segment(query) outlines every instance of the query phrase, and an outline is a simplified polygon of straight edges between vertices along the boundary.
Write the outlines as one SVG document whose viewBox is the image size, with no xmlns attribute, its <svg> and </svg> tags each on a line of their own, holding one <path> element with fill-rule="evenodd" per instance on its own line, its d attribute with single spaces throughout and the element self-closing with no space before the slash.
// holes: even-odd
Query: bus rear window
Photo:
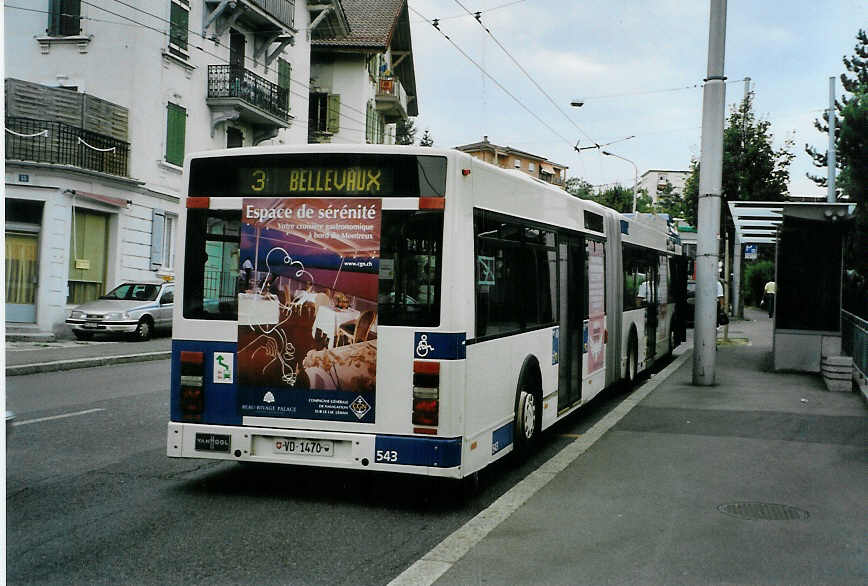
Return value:
<svg viewBox="0 0 868 586">
<path fill-rule="evenodd" d="M 383 212 L 379 274 L 378 312 L 380 325 L 419 326 L 433 327 L 440 324 L 443 211 L 418 211 L 388 210 Z"/>
<path fill-rule="evenodd" d="M 184 317 L 195 319 L 237 320 L 237 295 L 240 284 L 239 276 L 240 214 L 238 210 L 189 209 L 187 215 L 185 264 L 184 273 Z"/>
</svg>

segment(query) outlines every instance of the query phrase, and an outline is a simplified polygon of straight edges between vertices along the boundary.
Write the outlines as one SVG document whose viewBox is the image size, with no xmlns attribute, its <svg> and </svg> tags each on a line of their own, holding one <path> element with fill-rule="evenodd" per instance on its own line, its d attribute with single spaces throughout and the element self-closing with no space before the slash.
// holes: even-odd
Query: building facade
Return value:
<svg viewBox="0 0 868 586">
<path fill-rule="evenodd" d="M 565 187 L 566 172 L 569 167 L 552 162 L 546 158 L 510 147 L 493 144 L 488 140 L 488 136 L 484 136 L 481 142 L 454 147 L 458 150 L 469 153 L 476 158 L 503 168 L 519 170 L 533 177 L 561 187 Z"/>
<path fill-rule="evenodd" d="M 314 143 L 396 144 L 396 122 L 418 115 L 418 106 L 407 0 L 341 0 L 350 31 L 345 36 L 319 36 L 311 41 L 311 54 L 308 141 Z"/>
<path fill-rule="evenodd" d="M 683 197 L 684 184 L 690 173 L 689 171 L 666 170 L 660 170 L 652 169 L 645 172 L 639 177 L 638 190 L 645 189 L 655 204 L 658 200 L 659 193 L 665 189 L 667 182 L 673 186 L 673 192 Z"/>
<path fill-rule="evenodd" d="M 69 308 L 97 296 L 124 280 L 173 279 L 178 202 L 184 184 L 183 161 L 188 152 L 275 142 L 300 143 L 306 142 L 307 90 L 310 67 L 310 39 L 317 34 L 313 21 L 327 34 L 345 29 L 339 0 L 323 0 L 309 6 L 305 0 L 141 0 L 133 4 L 97 0 L 91 3 L 63 0 L 40 0 L 29 3 L 26 11 L 7 6 L 5 39 L 6 71 L 6 323 L 35 324 L 39 330 L 62 333 Z"/>
</svg>

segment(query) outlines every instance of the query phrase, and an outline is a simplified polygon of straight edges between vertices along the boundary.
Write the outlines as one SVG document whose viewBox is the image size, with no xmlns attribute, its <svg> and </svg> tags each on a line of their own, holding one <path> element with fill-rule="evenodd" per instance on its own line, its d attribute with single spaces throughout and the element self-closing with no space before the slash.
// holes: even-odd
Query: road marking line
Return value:
<svg viewBox="0 0 868 586">
<path fill-rule="evenodd" d="M 564 434 L 558 434 L 558 437 L 569 438 L 575 439 L 579 438 L 583 434 L 566 433 L 562 433 Z"/>
<path fill-rule="evenodd" d="M 587 450 L 633 408 L 670 376 L 675 373 L 693 353 L 689 350 L 674 359 L 672 363 L 632 393 L 614 409 L 583 434 L 571 442 L 554 456 L 504 494 L 493 503 L 447 537 L 421 558 L 390 582 L 388 586 L 428 586 L 434 583 L 478 543 L 532 497 L 536 493 Z"/>
<path fill-rule="evenodd" d="M 15 426 L 19 426 L 48 421 L 66 418 L 83 415 L 96 412 L 105 411 L 105 409 L 100 408 L 91 409 L 77 412 L 69 413 L 53 416 L 39 418 L 17 422 L 14 423 Z"/>
</svg>

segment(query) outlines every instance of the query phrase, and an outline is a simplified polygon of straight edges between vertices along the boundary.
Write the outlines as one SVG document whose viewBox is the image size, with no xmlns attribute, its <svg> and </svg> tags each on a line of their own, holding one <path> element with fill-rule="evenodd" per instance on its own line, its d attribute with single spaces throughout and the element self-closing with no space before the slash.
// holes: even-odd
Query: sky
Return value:
<svg viewBox="0 0 868 586">
<path fill-rule="evenodd" d="M 524 150 L 569 167 L 567 177 L 580 177 L 594 185 L 619 184 L 632 186 L 634 170 L 629 162 L 600 154 L 598 149 L 574 151 L 577 140 L 580 147 L 618 141 L 604 148 L 635 163 L 640 175 L 649 169 L 688 170 L 691 158 L 700 159 L 702 82 L 706 74 L 710 0 L 409 0 L 419 114 L 416 120 L 417 140 L 427 128 L 440 148 L 478 142 L 486 134 L 493 143 Z M 812 125 L 829 103 L 829 77 L 846 72 L 841 57 L 852 55 L 859 27 L 868 28 L 868 3 L 863 0 L 792 0 L 786 3 L 763 0 L 729 0 L 727 7 L 725 70 L 727 110 L 744 98 L 745 77 L 750 77 L 757 117 L 770 121 L 776 149 L 793 137 L 795 157 L 790 167 L 790 195 L 826 195 L 824 190 L 805 177 L 806 172 L 825 175 L 827 170 L 814 168 L 804 144 L 826 149 L 829 135 L 819 133 Z M 463 9 L 480 13 L 487 31 Z M 585 103 L 580 109 L 569 106 L 576 97 Z M 836 79 L 836 96 L 844 91 Z M 430 22 L 438 18 L 440 33 Z"/>
</svg>

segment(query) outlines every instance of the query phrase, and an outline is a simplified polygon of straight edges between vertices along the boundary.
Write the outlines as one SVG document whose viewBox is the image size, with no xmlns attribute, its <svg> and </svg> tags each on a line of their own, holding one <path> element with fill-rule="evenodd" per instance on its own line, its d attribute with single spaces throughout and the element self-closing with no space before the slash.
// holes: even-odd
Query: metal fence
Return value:
<svg viewBox="0 0 868 586">
<path fill-rule="evenodd" d="M 844 354 L 853 358 L 854 366 L 860 370 L 863 375 L 868 375 L 868 321 L 865 320 L 849 312 L 841 310 L 842 336 L 842 349 Z"/>
<path fill-rule="evenodd" d="M 288 100 L 289 92 L 288 88 L 283 88 L 247 70 L 228 65 L 208 65 L 208 98 L 238 98 L 284 120 L 288 120 Z"/>
<path fill-rule="evenodd" d="M 128 177 L 129 143 L 114 138 L 60 122 L 20 117 L 6 117 L 5 146 L 7 160 L 27 161 L 67 165 L 121 176 Z"/>
</svg>

